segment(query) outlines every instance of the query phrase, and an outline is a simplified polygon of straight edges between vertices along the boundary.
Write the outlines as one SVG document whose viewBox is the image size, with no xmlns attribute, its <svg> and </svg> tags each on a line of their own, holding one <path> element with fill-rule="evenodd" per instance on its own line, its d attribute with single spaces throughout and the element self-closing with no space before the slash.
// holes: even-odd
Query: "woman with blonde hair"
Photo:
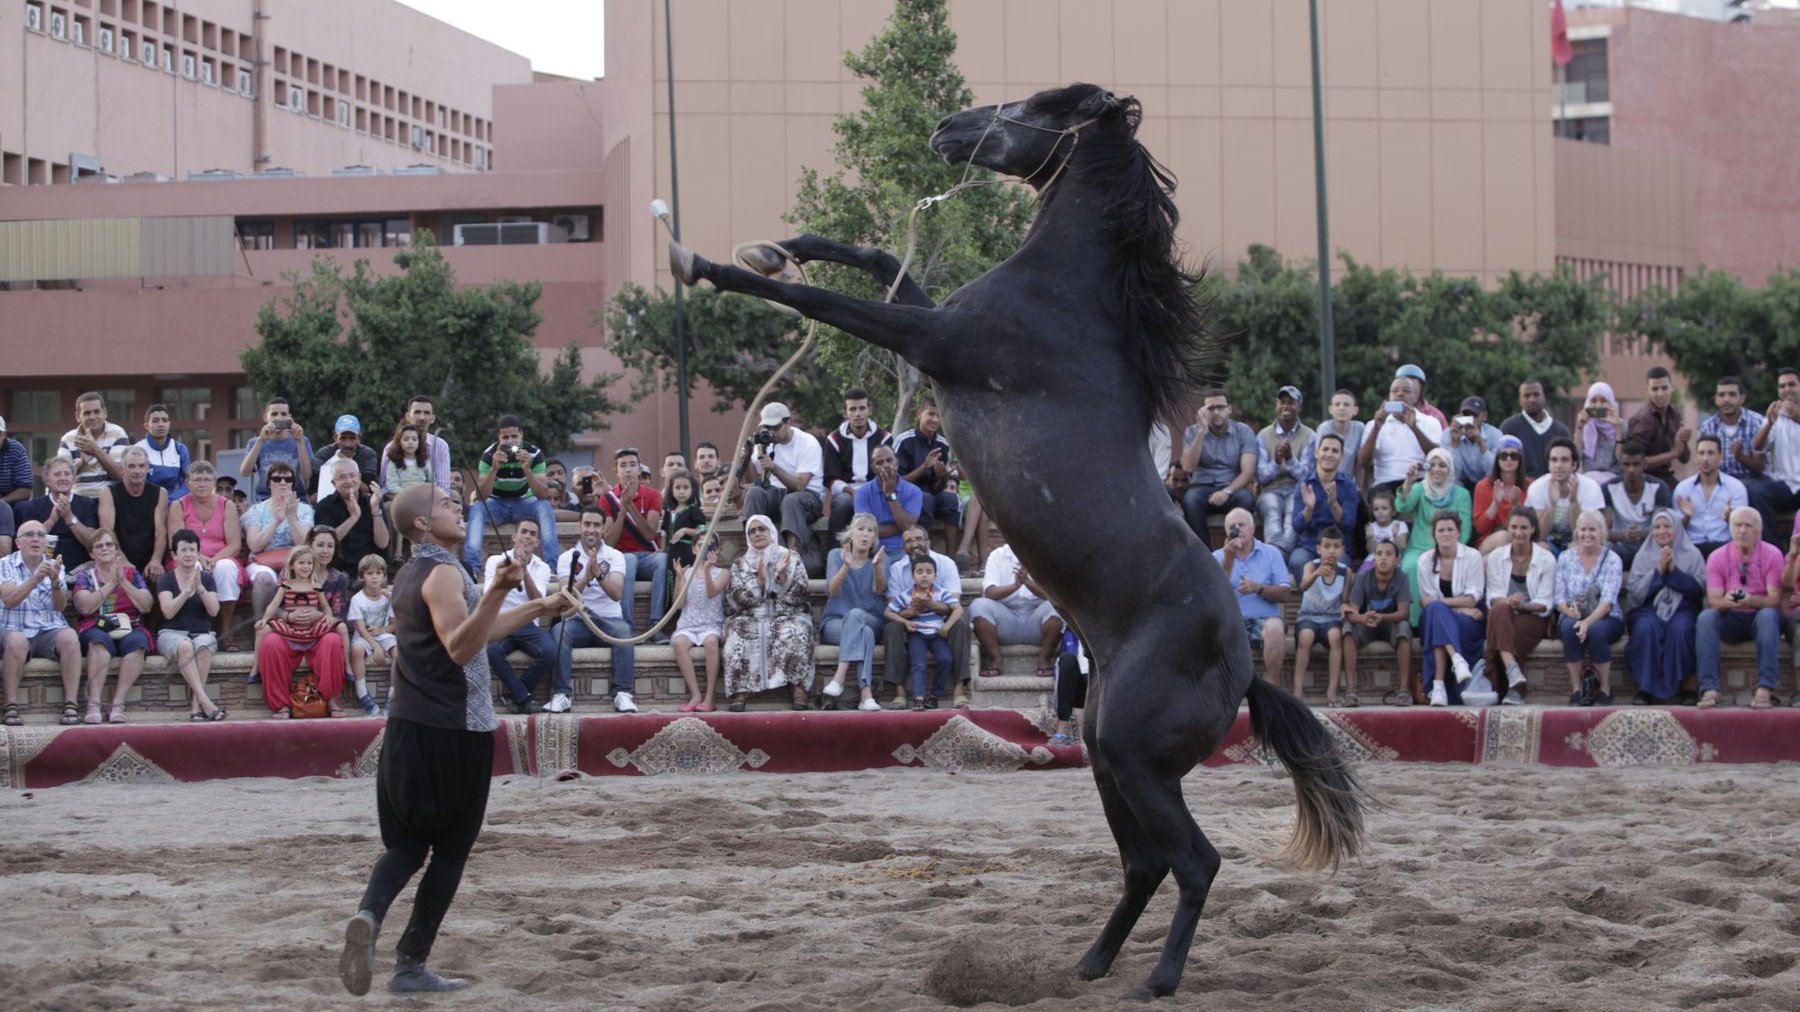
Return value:
<svg viewBox="0 0 1800 1012">
<path fill-rule="evenodd" d="M 1617 613 L 1623 570 L 1618 556 L 1607 545 L 1607 522 L 1600 510 L 1582 510 L 1575 521 L 1575 543 L 1558 557 L 1555 581 L 1555 604 L 1563 653 L 1575 689 L 1569 705 L 1610 706 L 1613 700 L 1610 683 L 1611 648 L 1623 635 L 1624 625 Z"/>
<path fill-rule="evenodd" d="M 822 688 L 825 709 L 835 709 L 851 662 L 857 663 L 861 700 L 857 709 L 871 712 L 881 708 L 873 697 L 872 666 L 875 637 L 883 628 L 887 578 L 885 553 L 879 542 L 879 525 L 874 513 L 857 512 L 839 536 L 842 547 L 830 550 L 826 565 L 828 599 L 821 615 L 820 642 L 841 646 L 835 676 Z"/>
</svg>

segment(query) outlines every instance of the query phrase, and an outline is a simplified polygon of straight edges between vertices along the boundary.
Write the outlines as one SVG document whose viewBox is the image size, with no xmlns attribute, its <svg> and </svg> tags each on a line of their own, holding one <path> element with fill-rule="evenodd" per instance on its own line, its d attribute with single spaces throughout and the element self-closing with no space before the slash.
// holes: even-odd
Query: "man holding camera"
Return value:
<svg viewBox="0 0 1800 1012">
<path fill-rule="evenodd" d="M 1741 643 L 1754 638 L 1756 645 L 1757 686 L 1752 706 L 1763 710 L 1772 705 L 1771 692 L 1778 683 L 1778 656 L 1783 622 L 1781 612 L 1783 554 L 1780 549 L 1763 541 L 1761 516 L 1755 509 L 1745 506 L 1734 509 L 1729 516 L 1731 541 L 1711 553 L 1706 564 L 1706 604 L 1696 622 L 1697 677 L 1702 694 L 1698 705 L 1702 708 L 1717 707 L 1719 699 L 1721 643 Z"/>
<path fill-rule="evenodd" d="M 1496 457 L 1498 440 L 1504 436 L 1500 429 L 1488 423 L 1488 407 L 1483 397 L 1470 395 L 1462 401 L 1460 413 L 1452 418 L 1450 426 L 1444 432 L 1441 445 L 1451 453 L 1454 465 L 1454 478 L 1471 491 L 1478 482 L 1492 473 Z"/>
<path fill-rule="evenodd" d="M 546 461 L 540 448 L 524 443 L 521 419 L 515 415 L 504 415 L 497 421 L 497 440 L 482 452 L 478 466 L 476 497 L 469 509 L 463 554 L 465 563 L 472 575 L 483 573 L 483 544 L 488 523 L 515 523 L 528 518 L 536 520 L 542 533 L 541 554 L 548 561 L 554 561 L 558 551 L 554 510 L 546 477 Z"/>
<path fill-rule="evenodd" d="M 615 451 L 615 470 L 618 484 L 597 494 L 596 505 L 608 520 L 604 533 L 605 542 L 623 554 L 624 601 L 623 608 L 625 623 L 635 630 L 635 602 L 638 573 L 648 570 L 652 580 L 649 622 L 653 625 L 665 610 L 667 555 L 657 549 L 657 540 L 662 521 L 662 500 L 658 490 L 643 484 L 641 459 L 636 447 L 625 447 Z"/>
<path fill-rule="evenodd" d="M 1366 432 L 1355 469 L 1371 468 L 1371 498 L 1376 492 L 1394 490 L 1405 480 L 1409 466 L 1416 465 L 1423 472 L 1427 452 L 1438 447 L 1443 435 L 1442 425 L 1409 403 L 1414 394 L 1413 380 L 1405 376 L 1397 376 L 1391 379 L 1387 401 L 1378 408 Z"/>
<path fill-rule="evenodd" d="M 270 468 L 277 463 L 286 463 L 295 476 L 293 492 L 303 496 L 312 477 L 315 454 L 303 428 L 293 418 L 289 404 L 284 398 L 276 397 L 267 402 L 264 414 L 265 424 L 245 448 L 245 455 L 240 465 L 240 476 L 255 477 L 248 492 L 251 504 L 259 503 L 269 497 L 268 476 Z"/>
<path fill-rule="evenodd" d="M 1273 546 L 1256 538 L 1253 518 L 1249 510 L 1234 507 L 1226 516 L 1227 540 L 1224 546 L 1212 552 L 1236 594 L 1244 626 L 1252 647 L 1262 654 L 1265 680 L 1280 686 L 1286 650 L 1285 631 L 1280 609 L 1292 594 L 1292 578 L 1282 553 Z"/>
<path fill-rule="evenodd" d="M 750 463 L 756 481 L 744 491 L 744 516 L 762 515 L 778 522 L 788 548 L 800 553 L 810 572 L 822 572 L 823 564 L 811 526 L 823 510 L 822 448 L 817 438 L 792 424 L 788 407 L 780 402 L 770 402 L 761 410 L 759 430 L 752 436 Z"/>
<path fill-rule="evenodd" d="M 377 482 L 380 468 L 378 455 L 374 449 L 359 442 L 363 426 L 355 415 L 345 414 L 336 418 L 334 443 L 319 450 L 314 459 L 314 470 L 320 474 L 314 501 L 322 501 L 335 490 L 335 482 L 325 472 L 326 467 L 342 467 L 341 461 L 351 462 L 364 489 L 379 497 L 380 491 Z"/>
</svg>

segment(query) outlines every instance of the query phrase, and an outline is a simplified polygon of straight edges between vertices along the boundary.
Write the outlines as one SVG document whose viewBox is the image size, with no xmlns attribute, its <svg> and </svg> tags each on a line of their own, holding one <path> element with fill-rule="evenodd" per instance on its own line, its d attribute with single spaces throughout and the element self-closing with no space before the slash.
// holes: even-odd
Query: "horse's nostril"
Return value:
<svg viewBox="0 0 1800 1012">
<path fill-rule="evenodd" d="M 951 116 L 946 116 L 937 123 L 935 130 L 937 131 L 941 131 L 947 128 L 950 124 L 953 117 Z"/>
</svg>

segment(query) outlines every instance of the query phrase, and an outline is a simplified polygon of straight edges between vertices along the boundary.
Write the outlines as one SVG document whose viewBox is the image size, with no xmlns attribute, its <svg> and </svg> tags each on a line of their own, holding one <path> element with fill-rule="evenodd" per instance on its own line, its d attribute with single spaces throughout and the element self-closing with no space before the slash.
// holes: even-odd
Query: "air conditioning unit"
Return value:
<svg viewBox="0 0 1800 1012">
<path fill-rule="evenodd" d="M 351 111 L 350 106 L 346 103 L 339 101 L 336 106 L 336 120 L 339 126 L 347 128 L 351 125 Z"/>
<path fill-rule="evenodd" d="M 534 245 L 567 242 L 566 230 L 545 222 L 527 223 L 496 223 L 460 224 L 453 227 L 453 246 Z"/>
<path fill-rule="evenodd" d="M 145 65 L 154 66 L 157 58 L 157 47 L 152 41 L 144 40 L 140 44 L 140 59 Z"/>
<path fill-rule="evenodd" d="M 485 148 L 477 148 L 475 152 L 474 165 L 479 170 L 484 170 L 488 168 L 488 155 Z"/>
<path fill-rule="evenodd" d="M 101 51 L 109 54 L 114 52 L 114 33 L 111 28 L 101 27 L 98 31 L 97 37 L 98 47 Z"/>
<path fill-rule="evenodd" d="M 511 215 L 509 216 L 500 216 L 497 220 L 501 223 L 507 224 L 518 223 L 532 223 L 536 221 L 531 215 Z"/>
<path fill-rule="evenodd" d="M 236 80 L 237 82 L 237 90 L 242 94 L 248 96 L 253 95 L 253 76 L 249 70 L 241 68 L 237 70 Z"/>
<path fill-rule="evenodd" d="M 566 231 L 569 240 L 583 242 L 590 240 L 590 216 L 586 214 L 565 214 L 552 217 L 552 224 Z"/>
<path fill-rule="evenodd" d="M 288 105 L 291 111 L 298 113 L 304 112 L 306 105 L 305 93 L 302 89 L 290 87 L 288 94 Z"/>
<path fill-rule="evenodd" d="M 162 48 L 161 58 L 161 66 L 164 71 L 172 73 L 174 70 L 174 53 L 172 48 L 166 46 Z"/>
<path fill-rule="evenodd" d="M 86 29 L 82 21 L 76 21 L 72 26 L 72 42 L 78 46 L 86 46 Z"/>
<path fill-rule="evenodd" d="M 205 84 L 210 86 L 217 84 L 215 67 L 210 63 L 202 64 L 202 78 Z"/>
<path fill-rule="evenodd" d="M 197 75 L 197 62 L 194 56 L 187 54 L 182 54 L 182 72 L 183 76 L 193 80 Z"/>
<path fill-rule="evenodd" d="M 413 149 L 423 149 L 425 140 L 423 127 L 415 125 L 411 127 L 410 138 L 410 144 Z"/>
<path fill-rule="evenodd" d="M 67 36 L 67 16 L 59 12 L 52 12 L 50 18 L 50 33 L 52 37 L 64 40 Z"/>
<path fill-rule="evenodd" d="M 443 175 L 444 171 L 441 166 L 425 163 L 415 163 L 407 166 L 394 168 L 391 174 L 399 176 Z"/>
<path fill-rule="evenodd" d="M 26 8 L 26 25 L 29 30 L 37 32 L 43 32 L 43 8 L 36 4 L 28 4 Z"/>
</svg>

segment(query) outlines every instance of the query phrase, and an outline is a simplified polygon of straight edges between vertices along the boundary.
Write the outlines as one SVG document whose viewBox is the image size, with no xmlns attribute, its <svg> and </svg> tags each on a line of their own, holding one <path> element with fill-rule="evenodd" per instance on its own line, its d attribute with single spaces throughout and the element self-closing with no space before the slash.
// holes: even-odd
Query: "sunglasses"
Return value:
<svg viewBox="0 0 1800 1012">
<path fill-rule="evenodd" d="M 292 484 L 294 481 L 293 475 L 281 474 L 271 474 L 266 481 L 271 484 Z"/>
<path fill-rule="evenodd" d="M 1498 459 L 1503 459 L 1522 460 L 1522 455 L 1515 452 L 1506 452 L 1498 454 Z"/>
</svg>

